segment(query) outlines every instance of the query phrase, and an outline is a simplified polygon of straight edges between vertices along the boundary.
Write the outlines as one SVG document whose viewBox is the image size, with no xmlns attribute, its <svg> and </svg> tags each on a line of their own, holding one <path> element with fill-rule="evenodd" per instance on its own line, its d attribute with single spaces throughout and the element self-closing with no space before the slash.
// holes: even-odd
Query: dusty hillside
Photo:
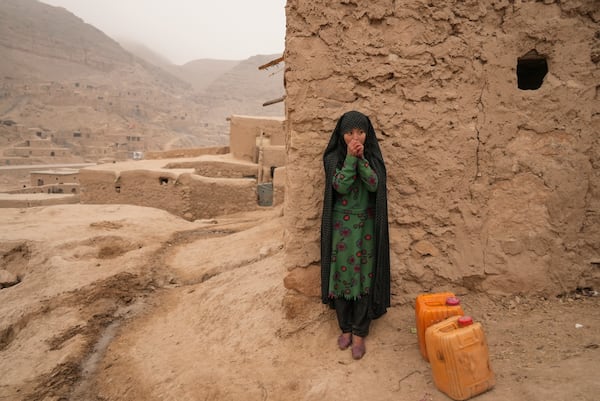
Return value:
<svg viewBox="0 0 600 401">
<path fill-rule="evenodd" d="M 109 71 L 120 66 L 131 64 L 133 60 L 132 55 L 125 51 L 114 41 L 92 26 L 84 23 L 81 19 L 61 8 L 46 5 L 34 0 L 3 0 L 0 6 L 0 44 L 3 48 L 3 60 L 0 66 L 1 74 L 22 78 L 55 79 L 92 70 Z M 18 62 L 23 55 L 61 61 L 69 64 L 73 69 L 65 68 L 62 72 L 57 70 L 47 70 L 43 63 Z M 11 62 L 20 64 L 23 69 L 11 69 Z"/>
<path fill-rule="evenodd" d="M 401 303 L 396 293 L 389 313 L 374 323 L 367 344 L 367 354 L 361 361 L 353 361 L 349 351 L 338 351 L 335 342 L 337 331 L 334 315 L 317 301 L 307 304 L 302 319 L 286 320 L 283 308 L 283 221 L 280 208 L 193 222 L 184 221 L 157 209 L 118 205 L 65 205 L 25 209 L 0 209 L 0 269 L 19 275 L 20 283 L 0 291 L 0 400 L 105 400 L 219 400 L 317 400 L 448 401 L 433 385 L 431 370 L 418 351 L 412 302 Z M 484 325 L 498 385 L 475 399 L 483 401 L 526 400 L 536 401 L 597 400 L 600 389 L 596 376 L 600 339 L 600 297 L 575 293 L 563 298 L 489 297 L 476 292 L 460 295 L 466 310 Z"/>
<path fill-rule="evenodd" d="M 198 106 L 189 99 L 190 85 L 127 52 L 115 41 L 63 8 L 49 6 L 33 0 L 0 2 L 0 50 L 4 56 L 0 60 L 0 85 L 2 93 L 0 97 L 0 119 L 14 121 L 18 126 L 12 128 L 21 134 L 21 141 L 30 140 L 28 129 L 35 127 L 52 138 L 52 146 L 70 148 L 73 158 L 96 159 L 103 157 L 114 157 L 123 151 L 160 149 L 180 138 L 195 138 L 195 146 L 220 140 L 216 138 L 202 137 L 199 123 L 194 117 Z M 73 132 L 82 132 L 81 140 L 73 138 Z M 142 138 L 132 145 L 130 137 Z"/>
<path fill-rule="evenodd" d="M 187 82 L 191 83 L 196 90 L 201 91 L 239 64 L 245 61 L 233 60 L 222 60 L 201 59 L 191 61 L 178 67 L 172 73 Z M 259 78 L 259 82 L 268 86 L 278 86 L 273 82 L 269 83 L 262 74 Z M 252 98 L 257 95 L 253 91 L 246 94 Z M 237 86 L 231 86 L 228 90 L 237 89 Z M 282 81 L 279 85 L 283 86 Z"/>
<path fill-rule="evenodd" d="M 193 87 L 212 82 L 235 66 L 244 62 L 197 61 L 184 66 L 155 65 L 127 51 L 114 40 L 63 8 L 49 6 L 34 0 L 5 0 L 0 4 L 0 119 L 14 122 L 11 135 L 18 135 L 18 140 L 0 150 L 0 164 L 22 164 L 17 158 L 29 154 L 24 150 L 14 150 L 32 139 L 30 129 L 36 129 L 52 142 L 44 147 L 67 149 L 71 161 L 64 156 L 62 162 L 93 161 L 104 158 L 124 159 L 131 156 L 131 152 L 228 144 L 229 127 L 226 118 L 232 114 L 273 115 L 272 109 L 263 114 L 264 87 L 274 87 L 273 91 L 282 94 L 283 80 L 268 80 L 268 75 L 246 69 L 236 80 L 224 80 L 218 89 L 197 94 Z M 41 156 L 32 159 L 29 163 L 52 162 Z M 233 96 L 236 101 L 227 101 L 227 96 Z M 278 115 L 284 114 L 280 107 Z M 236 86 L 241 83 L 243 90 Z M 76 132 L 82 134 L 74 138 Z"/>
<path fill-rule="evenodd" d="M 220 76 L 228 71 L 240 62 L 240 60 L 227 60 L 201 59 L 190 61 L 182 65 L 178 65 L 174 64 L 166 58 L 155 52 L 142 44 L 122 39 L 118 39 L 119 43 L 129 52 L 151 64 L 192 85 L 195 90 L 202 90 Z"/>
<path fill-rule="evenodd" d="M 230 110 L 236 110 L 235 114 L 242 115 L 284 116 L 284 106 L 282 102 L 263 107 L 263 103 L 282 97 L 285 92 L 283 85 L 283 63 L 268 70 L 261 70 L 257 68 L 281 56 L 277 54 L 273 55 L 260 55 L 254 56 L 237 64 L 232 68 L 220 76 L 202 90 L 198 91 L 195 98 L 201 105 L 206 121 L 223 124 L 224 119 L 230 115 Z"/>
<path fill-rule="evenodd" d="M 228 132 L 229 126 L 227 118 L 233 114 L 263 116 L 281 116 L 285 114 L 283 101 L 263 107 L 263 103 L 282 97 L 285 93 L 283 82 L 284 63 L 259 71 L 259 67 L 279 58 L 282 54 L 262 55 L 257 55 L 245 60 L 229 60 L 197 59 L 182 65 L 175 65 L 143 46 L 125 43 L 125 47 L 137 56 L 191 85 L 194 91 L 193 100 L 199 104 L 198 115 L 203 125 L 212 131 L 221 133 Z"/>
</svg>

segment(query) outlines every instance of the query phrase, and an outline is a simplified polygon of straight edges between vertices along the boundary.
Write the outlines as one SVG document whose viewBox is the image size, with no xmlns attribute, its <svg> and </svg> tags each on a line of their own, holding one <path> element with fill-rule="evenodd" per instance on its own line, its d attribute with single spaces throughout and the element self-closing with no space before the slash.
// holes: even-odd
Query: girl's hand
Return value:
<svg viewBox="0 0 600 401">
<path fill-rule="evenodd" d="M 356 140 L 352 140 L 348 145 L 348 153 L 349 153 L 355 157 L 359 158 L 363 158 L 364 147 L 360 142 Z"/>
<path fill-rule="evenodd" d="M 360 141 L 356 149 L 356 157 L 362 159 L 364 155 L 364 145 L 360 144 Z"/>
<path fill-rule="evenodd" d="M 351 141 L 348 145 L 347 149 L 347 153 L 355 157 L 359 157 L 357 155 L 357 142 L 355 141 Z"/>
</svg>

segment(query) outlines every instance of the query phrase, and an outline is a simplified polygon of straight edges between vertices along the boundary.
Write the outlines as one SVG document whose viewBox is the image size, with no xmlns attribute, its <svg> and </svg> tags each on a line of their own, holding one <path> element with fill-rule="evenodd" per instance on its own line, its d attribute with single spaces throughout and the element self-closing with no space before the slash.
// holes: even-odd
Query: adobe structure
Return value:
<svg viewBox="0 0 600 401">
<path fill-rule="evenodd" d="M 163 209 L 173 214 L 189 220 L 209 218 L 224 214 L 253 210 L 265 206 L 276 206 L 283 202 L 285 187 L 285 122 L 283 117 L 263 117 L 232 115 L 230 119 L 230 146 L 176 149 L 167 151 L 140 152 L 140 157 L 113 163 L 73 165 L 73 168 L 55 168 L 42 170 L 35 166 L 0 166 L 3 173 L 28 174 L 29 185 L 0 194 L 0 207 L 25 207 L 72 203 L 103 204 L 129 204 Z"/>
<path fill-rule="evenodd" d="M 235 116 L 230 117 L 230 147 L 211 147 L 146 153 L 143 160 L 132 160 L 125 162 L 100 164 L 82 169 L 79 173 L 80 191 L 79 197 L 82 204 L 128 204 L 158 208 L 189 220 L 212 218 L 220 215 L 251 210 L 264 206 L 276 205 L 283 202 L 285 175 L 284 118 L 280 117 Z"/>
<path fill-rule="evenodd" d="M 597 288 L 600 283 L 600 149 L 598 135 L 600 128 L 600 3 L 594 0 L 497 1 L 361 0 L 288 0 L 285 64 L 288 172 L 284 213 L 288 222 L 286 232 L 286 279 L 288 316 L 302 311 L 304 303 L 319 295 L 320 223 L 324 180 L 322 154 L 339 116 L 353 108 L 370 116 L 377 133 L 388 171 L 388 197 L 393 303 L 410 302 L 418 292 L 446 289 L 504 294 L 524 293 L 554 295 L 588 286 Z"/>
</svg>

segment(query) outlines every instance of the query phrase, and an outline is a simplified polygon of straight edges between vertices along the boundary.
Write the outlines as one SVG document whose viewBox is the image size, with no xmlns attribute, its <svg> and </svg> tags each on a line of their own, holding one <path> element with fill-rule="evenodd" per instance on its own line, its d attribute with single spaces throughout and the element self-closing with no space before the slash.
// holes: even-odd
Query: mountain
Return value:
<svg viewBox="0 0 600 401">
<path fill-rule="evenodd" d="M 224 99 L 231 98 L 233 92 L 237 98 L 244 100 L 251 99 L 248 105 L 242 106 L 242 110 L 249 110 L 250 114 L 257 112 L 256 104 L 262 105 L 266 101 L 283 96 L 283 64 L 272 67 L 270 71 L 259 71 L 258 67 L 280 57 L 280 54 L 254 56 L 246 60 L 230 60 L 200 59 L 194 60 L 182 65 L 175 65 L 162 56 L 142 44 L 121 40 L 120 43 L 131 53 L 188 83 L 198 92 L 198 98 L 206 99 L 208 103 L 223 106 L 226 110 L 232 106 L 225 101 L 222 105 Z M 275 106 L 261 111 L 260 115 L 283 115 L 283 108 Z M 238 112 L 239 115 L 245 112 Z M 251 100 L 255 97 L 255 102 Z"/>
<path fill-rule="evenodd" d="M 195 100 L 202 105 L 208 119 L 227 118 L 229 110 L 235 110 L 236 114 L 247 115 L 282 116 L 284 113 L 283 102 L 263 107 L 264 103 L 284 96 L 283 79 L 283 63 L 266 70 L 259 70 L 259 67 L 278 58 L 279 54 L 273 55 L 257 55 L 239 63 L 216 79 L 196 94 Z"/>
<path fill-rule="evenodd" d="M 174 148 L 222 145 L 228 143 L 229 124 L 225 119 L 232 114 L 283 115 L 282 104 L 263 108 L 261 103 L 283 94 L 283 78 L 257 69 L 260 63 L 270 61 L 280 55 L 258 56 L 239 61 L 211 60 L 196 60 L 181 66 L 174 65 L 149 49 L 134 48 L 130 43 L 122 45 L 99 30 L 63 8 L 50 6 L 34 0 L 1 0 L 0 6 L 0 122 L 7 121 L 3 129 L 9 138 L 19 138 L 14 143 L 0 143 L 0 164 L 94 161 L 103 158 L 125 159 L 134 151 L 159 150 Z M 53 157 L 49 161 L 42 151 L 27 153 L 25 146 L 34 144 L 45 149 L 61 148 L 61 152 L 52 151 Z"/>
<path fill-rule="evenodd" d="M 238 65 L 242 61 L 226 60 L 204 59 L 197 59 L 189 62 L 181 66 L 175 71 L 171 72 L 176 76 L 192 84 L 196 90 L 202 90 L 224 74 Z"/>
<path fill-rule="evenodd" d="M 123 48 L 130 53 L 143 60 L 157 67 L 167 70 L 175 65 L 164 56 L 159 54 L 141 43 L 123 38 L 121 38 L 116 40 L 120 45 Z"/>
<path fill-rule="evenodd" d="M 124 39 L 120 39 L 119 43 L 132 54 L 158 67 L 176 77 L 192 85 L 195 90 L 202 90 L 220 76 L 240 63 L 240 60 L 228 60 L 200 59 L 194 60 L 182 65 L 177 65 L 172 63 L 165 57 L 155 52 L 143 44 Z"/>
<path fill-rule="evenodd" d="M 74 75 L 83 75 L 98 71 L 108 72 L 133 63 L 133 56 L 120 47 L 117 43 L 97 29 L 63 9 L 46 5 L 34 0 L 3 0 L 0 4 L 0 44 L 3 56 L 0 65 L 0 72 L 16 78 L 62 79 Z M 10 67 L 24 67 L 18 69 Z"/>
</svg>

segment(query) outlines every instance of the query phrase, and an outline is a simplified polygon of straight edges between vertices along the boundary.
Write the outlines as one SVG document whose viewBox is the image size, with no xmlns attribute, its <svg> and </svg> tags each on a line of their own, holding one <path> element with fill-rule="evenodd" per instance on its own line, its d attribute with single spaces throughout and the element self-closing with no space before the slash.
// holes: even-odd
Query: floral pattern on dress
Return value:
<svg viewBox="0 0 600 401">
<path fill-rule="evenodd" d="M 376 192 L 378 181 L 377 176 L 366 159 L 359 159 L 351 155 L 347 155 L 342 167 L 336 171 L 332 184 L 337 196 L 334 204 L 333 213 L 332 255 L 331 262 L 329 294 L 331 298 L 357 299 L 369 293 L 374 276 L 373 271 L 375 250 L 373 197 L 369 194 Z"/>
</svg>

